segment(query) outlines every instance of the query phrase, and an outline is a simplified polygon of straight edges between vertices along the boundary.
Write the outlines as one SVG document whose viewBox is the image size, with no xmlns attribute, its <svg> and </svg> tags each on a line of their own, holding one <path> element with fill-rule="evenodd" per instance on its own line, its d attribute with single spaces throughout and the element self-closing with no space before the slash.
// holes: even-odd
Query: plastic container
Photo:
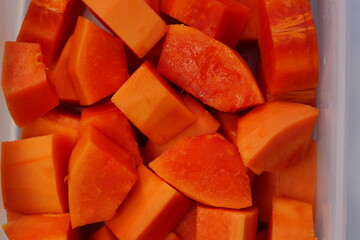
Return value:
<svg viewBox="0 0 360 240">
<path fill-rule="evenodd" d="M 313 13 L 316 21 L 318 34 L 321 66 L 320 71 L 320 85 L 318 91 L 318 106 L 321 110 L 317 131 L 317 137 L 319 145 L 316 219 L 316 232 L 319 240 L 346 240 L 346 168 L 347 124 L 347 74 L 348 70 L 347 62 L 348 25 L 347 8 L 347 0 L 313 0 Z M 4 41 L 15 39 L 26 11 L 29 1 L 23 0 L 0 0 L 0 56 L 2 56 Z M 16 139 L 19 132 L 9 116 L 3 96 L 0 90 L 0 141 L 7 141 Z M 1 207 L 1 224 L 6 222 L 5 212 Z M 1 229 L 0 234 L 0 240 L 7 239 Z"/>
</svg>

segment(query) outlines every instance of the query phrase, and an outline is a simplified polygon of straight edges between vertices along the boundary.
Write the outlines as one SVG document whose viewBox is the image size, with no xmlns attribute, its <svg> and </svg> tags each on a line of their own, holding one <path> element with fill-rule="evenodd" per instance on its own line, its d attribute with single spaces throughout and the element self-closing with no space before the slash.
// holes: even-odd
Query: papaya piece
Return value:
<svg viewBox="0 0 360 240">
<path fill-rule="evenodd" d="M 23 216 L 13 221 L 7 223 L 3 225 L 3 229 L 9 239 L 14 240 L 47 240 L 51 239 L 62 240 L 74 240 L 78 239 L 78 230 L 72 230 L 71 227 L 69 213 L 63 214 L 43 214 Z"/>
<path fill-rule="evenodd" d="M 161 3 L 160 8 L 162 12 L 180 21 L 205 33 L 221 42 L 230 46 L 231 47 L 235 47 L 241 38 L 241 35 L 248 20 L 249 13 L 249 9 L 238 1 L 236 0 L 162 0 Z"/>
<path fill-rule="evenodd" d="M 230 142 L 236 144 L 236 139 L 237 125 L 238 119 L 242 116 L 238 114 L 236 114 L 223 112 L 215 110 L 213 112 L 215 118 L 219 121 L 220 125 L 219 131 L 224 137 L 226 139 Z"/>
<path fill-rule="evenodd" d="M 232 49 L 194 28 L 181 25 L 170 25 L 165 40 L 159 61 L 158 68 L 159 73 L 185 90 L 206 104 L 221 111 L 229 112 L 233 112 L 255 106 L 264 102 L 262 94 L 250 69 L 240 55 L 239 55 Z"/>
<path fill-rule="evenodd" d="M 117 208 L 124 199 L 136 181 L 137 177 L 134 159 L 131 155 L 102 134 L 93 127 L 89 126 L 84 131 L 77 143 L 70 157 L 68 182 L 69 188 L 69 203 L 71 223 L 73 228 L 92 223 L 99 222 L 111 219 L 115 214 Z"/>
<path fill-rule="evenodd" d="M 315 26 L 310 7 L 310 1 L 296 0 L 290 2 L 286 2 L 282 0 L 260 0 L 258 11 L 258 35 L 265 80 L 267 90 L 270 94 L 274 94 L 288 92 L 293 92 L 316 88 L 318 84 L 318 69 L 319 65 L 317 40 Z"/>
<path fill-rule="evenodd" d="M 131 154 L 135 160 L 136 166 L 140 165 L 143 162 L 136 139 L 131 126 L 127 118 L 114 104 L 110 102 L 105 103 L 101 104 L 87 108 L 82 111 L 79 129 L 79 136 L 81 136 L 84 131 L 88 126 L 92 126 L 100 132 L 105 136 L 110 139 L 115 143 Z"/>
<path fill-rule="evenodd" d="M 138 180 L 123 203 L 119 207 L 115 216 L 110 220 L 105 223 L 113 233 L 120 239 L 136 239 L 138 240 L 163 239 L 169 234 L 180 220 L 192 206 L 192 201 L 185 197 L 167 184 L 148 169 L 144 165 L 140 165 L 137 169 L 139 178 Z"/>
<path fill-rule="evenodd" d="M 50 68 L 55 64 L 58 57 L 69 36 L 70 36 L 74 29 L 77 17 L 81 11 L 81 0 L 60 0 L 56 1 L 42 0 L 32 0 L 28 9 L 17 38 L 17 42 L 26 42 L 39 43 L 43 52 L 45 65 Z"/>
<path fill-rule="evenodd" d="M 310 143 L 305 155 L 296 165 L 272 172 L 264 172 L 255 178 L 252 190 L 253 196 L 253 201 L 255 206 L 259 207 L 259 219 L 264 222 L 268 223 L 271 213 L 273 197 L 285 197 L 309 203 L 315 208 L 316 180 L 316 163 L 317 165 L 316 156 L 317 153 L 316 148 L 316 142 L 312 140 Z"/>
<path fill-rule="evenodd" d="M 123 44 L 121 40 L 113 36 L 90 21 L 83 17 L 79 17 L 77 23 L 73 36 L 71 45 L 68 70 L 77 94 L 81 105 L 90 105 L 112 94 L 127 80 L 128 76 L 127 66 Z"/>
<path fill-rule="evenodd" d="M 92 234 L 91 235 L 88 239 L 89 240 L 117 240 L 116 236 L 110 231 L 106 225 L 105 225 L 98 230 Z"/>
<path fill-rule="evenodd" d="M 51 88 L 47 80 L 45 72 L 45 66 L 42 61 L 42 55 L 40 45 L 36 43 L 5 42 L 4 49 L 2 72 L 2 79 L 1 83 L 8 109 L 13 119 L 18 126 L 21 127 L 54 108 L 60 103 L 56 94 Z"/>
<path fill-rule="evenodd" d="M 238 120 L 237 139 L 237 146 L 245 165 L 258 175 L 264 171 L 270 172 L 294 165 L 304 156 L 310 142 L 319 112 L 319 110 L 310 106 L 298 103 L 282 102 L 270 102 L 257 107 L 242 117 Z"/>
<path fill-rule="evenodd" d="M 258 23 L 257 25 L 258 17 L 258 0 L 235 0 L 247 7 L 249 10 L 248 18 L 245 25 L 240 37 L 240 42 L 242 42 L 257 41 L 258 37 L 257 36 L 257 31 Z"/>
<path fill-rule="evenodd" d="M 316 89 L 311 89 L 303 90 L 299 91 L 287 92 L 272 94 L 267 91 L 266 85 L 264 77 L 263 68 L 261 62 L 258 65 L 258 75 L 257 79 L 260 87 L 267 102 L 282 101 L 300 103 L 309 105 L 315 107 L 316 105 Z"/>
<path fill-rule="evenodd" d="M 158 14 L 159 14 L 159 0 L 143 0 Z"/>
<path fill-rule="evenodd" d="M 129 79 L 115 94 L 111 100 L 139 130 L 151 140 L 159 144 L 164 144 L 178 134 L 195 121 L 195 116 L 184 104 L 181 99 L 166 81 L 158 74 L 156 70 L 149 62 L 145 62 L 133 73 Z"/>
<path fill-rule="evenodd" d="M 204 240 L 202 239 L 215 240 L 223 239 L 232 240 L 256 240 L 257 223 L 258 209 L 254 207 L 241 210 L 226 209 L 209 207 L 199 204 L 195 204 L 183 218 L 176 227 L 174 231 L 181 239 L 188 240 Z"/>
<path fill-rule="evenodd" d="M 74 147 L 77 137 L 80 118 L 78 112 L 66 109 L 62 109 L 58 108 L 60 109 L 55 109 L 50 111 L 42 116 L 36 119 L 22 128 L 21 138 L 27 138 L 46 135 L 51 134 L 60 135 L 68 137 L 72 142 Z"/>
<path fill-rule="evenodd" d="M 25 216 L 26 215 L 15 211 L 10 210 L 6 210 L 6 216 L 7 222 L 10 222 L 15 220 L 21 217 L 21 216 Z"/>
<path fill-rule="evenodd" d="M 143 0 L 134 0 L 130 1 L 126 0 L 110 0 L 103 2 L 96 0 L 84 0 L 84 2 L 87 6 L 100 20 L 120 38 L 121 38 L 128 47 L 140 58 L 144 57 L 149 50 L 163 37 L 166 32 L 166 24 L 148 4 Z"/>
<path fill-rule="evenodd" d="M 72 141 L 66 137 L 54 135 L 48 135 L 44 136 L 36 137 L 9 142 L 3 142 L 1 146 L 2 174 L 2 193 L 5 209 L 25 214 L 58 213 L 63 213 L 68 211 L 68 204 L 67 185 L 64 180 L 67 175 L 67 171 L 69 159 L 72 149 Z"/>
<path fill-rule="evenodd" d="M 181 96 L 184 103 L 189 110 L 195 115 L 196 119 L 194 122 L 183 131 L 175 137 L 166 143 L 161 145 L 154 142 L 155 141 L 148 140 L 143 149 L 142 153 L 144 160 L 147 164 L 160 155 L 160 154 L 173 145 L 179 140 L 184 137 L 196 136 L 200 135 L 209 134 L 215 133 L 219 128 L 219 124 L 217 120 L 196 100 L 188 94 L 185 94 Z"/>
<path fill-rule="evenodd" d="M 181 240 L 181 238 L 177 237 L 179 236 L 174 233 L 174 232 L 170 232 L 172 233 L 169 233 L 165 239 L 166 240 Z"/>
<path fill-rule="evenodd" d="M 316 240 L 314 229 L 312 205 L 308 203 L 286 198 L 279 198 L 275 197 L 272 202 L 273 202 L 272 212 L 268 232 L 268 240 L 286 240 L 290 239 L 295 240 Z"/>
<path fill-rule="evenodd" d="M 246 167 L 244 166 L 236 147 L 217 133 L 212 135 L 204 135 L 193 137 L 184 137 L 149 164 L 150 168 L 160 177 L 188 197 L 201 203 L 212 206 L 219 207 L 239 209 L 248 207 L 252 205 L 250 185 Z"/>
<path fill-rule="evenodd" d="M 68 40 L 60 55 L 60 56 L 52 72 L 48 78 L 50 83 L 55 90 L 61 102 L 69 104 L 78 105 L 79 103 L 79 99 L 69 74 L 68 69 L 70 52 L 72 39 L 72 35 Z"/>
</svg>

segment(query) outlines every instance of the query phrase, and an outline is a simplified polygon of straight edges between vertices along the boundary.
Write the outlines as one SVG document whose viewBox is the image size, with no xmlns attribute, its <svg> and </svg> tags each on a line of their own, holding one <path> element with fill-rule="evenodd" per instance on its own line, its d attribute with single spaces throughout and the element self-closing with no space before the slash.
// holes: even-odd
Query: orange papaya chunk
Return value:
<svg viewBox="0 0 360 240">
<path fill-rule="evenodd" d="M 84 131 L 88 126 L 92 126 L 114 142 L 125 150 L 126 150 L 133 156 L 135 160 L 136 166 L 140 165 L 143 162 L 136 139 L 131 126 L 127 118 L 114 104 L 110 102 L 105 103 L 101 104 L 87 108 L 82 111 L 79 129 L 79 136 L 81 136 Z"/>
<path fill-rule="evenodd" d="M 245 6 L 249 8 L 249 11 L 248 18 L 245 25 L 240 37 L 240 41 L 257 41 L 258 37 L 257 36 L 257 31 L 258 24 L 257 26 L 258 16 L 258 0 L 236 0 Z"/>
<path fill-rule="evenodd" d="M 111 219 L 114 215 L 117 208 L 124 199 L 136 181 L 137 177 L 134 159 L 129 153 L 118 146 L 94 128 L 89 126 L 80 137 L 70 157 L 68 182 L 69 188 L 69 203 L 71 222 L 73 228 L 92 223 L 99 222 Z"/>
<path fill-rule="evenodd" d="M 223 239 L 232 240 L 256 240 L 257 221 L 258 209 L 254 207 L 246 209 L 239 210 L 216 208 L 205 206 L 197 203 L 183 218 L 179 224 L 176 227 L 174 231 L 181 239 L 188 240 L 204 240 L 202 239 L 215 240 Z"/>
<path fill-rule="evenodd" d="M 298 91 L 317 88 L 318 83 L 318 68 L 319 64 L 317 40 L 315 26 L 310 7 L 310 1 L 296 0 L 289 2 L 281 0 L 259 0 L 258 29 L 259 45 L 263 64 L 264 75 L 267 91 L 271 94 Z"/>
<path fill-rule="evenodd" d="M 316 179 L 316 142 L 312 140 L 310 143 L 305 155 L 296 165 L 269 173 L 270 172 L 264 172 L 255 178 L 252 190 L 253 196 L 253 201 L 255 206 L 259 207 L 259 219 L 262 221 L 267 223 L 271 215 L 272 203 L 273 197 L 286 197 L 312 204 L 313 208 L 315 207 Z"/>
<path fill-rule="evenodd" d="M 230 48 L 198 30 L 194 28 L 181 25 L 170 25 L 166 36 L 158 66 L 159 73 L 185 90 L 206 104 L 221 111 L 232 112 L 258 105 L 264 102 L 262 94 L 250 69 L 240 55 Z"/>
<path fill-rule="evenodd" d="M 187 137 L 180 140 L 148 165 L 159 176 L 171 185 L 190 198 L 204 204 L 217 207 L 232 208 L 238 209 L 248 207 L 252 205 L 251 193 L 249 180 L 246 169 L 235 146 L 226 140 L 220 134 L 204 135 L 193 137 Z"/>
<path fill-rule="evenodd" d="M 281 101 L 292 102 L 300 103 L 309 105 L 315 107 L 316 105 L 316 89 L 310 89 L 297 91 L 287 92 L 278 93 L 272 94 L 267 91 L 267 88 L 266 83 L 264 77 L 263 68 L 261 62 L 258 65 L 258 74 L 257 79 L 260 87 L 267 102 Z"/>
<path fill-rule="evenodd" d="M 166 25 L 165 23 L 144 0 L 109 0 L 105 2 L 94 0 L 84 0 L 84 2 L 93 13 L 109 28 L 119 37 L 123 40 L 126 45 L 140 58 L 144 57 L 149 50 L 163 37 L 166 32 Z"/>
<path fill-rule="evenodd" d="M 179 140 L 184 137 L 196 136 L 200 135 L 209 134 L 215 133 L 219 128 L 219 124 L 217 120 L 196 100 L 188 94 L 185 94 L 181 96 L 184 103 L 189 110 L 195 115 L 196 119 L 194 122 L 183 131 L 175 137 L 166 143 L 161 145 L 154 142 L 155 141 L 148 140 L 144 147 L 142 151 L 145 163 L 149 163 L 167 149 L 173 145 Z"/>
<path fill-rule="evenodd" d="M 115 216 L 110 220 L 105 223 L 113 233 L 120 239 L 135 239 L 139 240 L 158 239 L 164 239 L 173 229 L 180 220 L 192 206 L 192 201 L 185 197 L 167 184 L 143 165 L 141 165 L 137 168 L 139 179 L 123 203 L 119 207 Z"/>
<path fill-rule="evenodd" d="M 55 90 L 61 102 L 70 104 L 79 105 L 79 99 L 69 74 L 68 69 L 70 52 L 72 39 L 72 35 L 68 40 L 60 55 L 60 56 L 52 72 L 48 78 L 51 84 Z"/>
<path fill-rule="evenodd" d="M 46 135 L 51 134 L 60 135 L 68 137 L 72 142 L 74 147 L 77 137 L 78 129 L 79 125 L 80 117 L 77 112 L 65 109 L 55 109 L 51 111 L 36 119 L 22 128 L 21 137 L 26 138 Z"/>
<path fill-rule="evenodd" d="M 21 127 L 34 120 L 55 107 L 60 103 L 57 96 L 48 83 L 45 72 L 45 67 L 42 61 L 42 55 L 40 45 L 35 43 L 6 42 L 4 46 L 4 50 L 2 72 L 2 79 L 1 83 L 8 109 L 13 119 L 18 126 Z"/>
<path fill-rule="evenodd" d="M 181 238 L 177 237 L 179 236 L 174 233 L 174 232 L 170 232 L 172 233 L 169 233 L 165 239 L 166 240 L 181 240 Z"/>
<path fill-rule="evenodd" d="M 46 66 L 51 68 L 56 61 L 62 49 L 68 38 L 74 29 L 77 17 L 81 11 L 81 0 L 59 0 L 55 1 L 43 0 L 32 0 L 28 9 L 17 39 L 18 42 L 31 42 L 40 44 L 44 55 L 44 62 Z"/>
<path fill-rule="evenodd" d="M 242 117 L 238 120 L 237 139 L 237 145 L 241 156 L 245 165 L 258 175 L 264 171 L 272 172 L 295 164 L 304 156 L 310 142 L 319 112 L 319 110 L 310 106 L 298 103 L 282 102 L 270 102 L 257 107 Z"/>
<path fill-rule="evenodd" d="M 88 240 L 117 240 L 116 236 L 109 230 L 107 226 L 104 226 L 92 234 L 91 235 Z"/>
<path fill-rule="evenodd" d="M 121 40 L 113 36 L 90 21 L 83 17 L 79 17 L 77 23 L 73 36 L 71 45 L 68 70 L 77 94 L 81 105 L 90 105 L 112 94 L 127 80 L 128 76 L 127 66 L 123 44 Z"/>
<path fill-rule="evenodd" d="M 159 14 L 159 0 L 143 0 L 158 14 Z"/>
<path fill-rule="evenodd" d="M 116 93 L 111 100 L 141 132 L 153 141 L 159 144 L 164 144 L 182 131 L 192 123 L 195 119 L 194 115 L 184 104 L 173 88 L 172 89 L 168 82 L 159 75 L 154 67 L 149 62 L 145 62 L 133 73 L 129 79 Z"/>
<path fill-rule="evenodd" d="M 269 226 L 268 239 L 271 240 L 286 240 L 290 239 L 295 240 L 317 240 L 314 230 L 313 216 L 313 212 L 311 204 L 291 199 L 285 198 L 273 198 L 273 203 L 271 219 Z"/>
<path fill-rule="evenodd" d="M 161 0 L 161 11 L 170 16 L 190 26 L 198 29 L 201 31 L 231 47 L 235 47 L 239 41 L 242 33 L 247 22 L 249 13 L 249 9 L 245 6 L 236 0 Z"/>
<path fill-rule="evenodd" d="M 71 227 L 69 214 L 44 214 L 23 216 L 15 220 L 3 225 L 3 229 L 9 239 L 14 240 L 47 240 L 51 239 L 62 240 L 74 240 L 78 239 L 78 230 L 72 230 Z"/>
<path fill-rule="evenodd" d="M 72 143 L 67 137 L 52 135 L 36 137 L 10 142 L 3 142 L 1 146 L 2 162 L 2 189 L 4 204 L 4 208 L 10 210 L 25 214 L 58 213 L 63 213 L 68 211 L 67 185 L 65 182 L 69 159 L 72 149 Z"/>
<path fill-rule="evenodd" d="M 15 211 L 10 210 L 6 210 L 6 216 L 7 222 L 10 222 L 19 218 L 22 216 L 26 215 Z"/>
</svg>

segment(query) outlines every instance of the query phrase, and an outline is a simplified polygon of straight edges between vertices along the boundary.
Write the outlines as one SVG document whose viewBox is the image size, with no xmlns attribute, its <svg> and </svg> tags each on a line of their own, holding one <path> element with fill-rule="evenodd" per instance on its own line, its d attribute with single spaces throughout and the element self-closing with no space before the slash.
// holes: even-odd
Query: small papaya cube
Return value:
<svg viewBox="0 0 360 240">
<path fill-rule="evenodd" d="M 188 25 L 198 29 L 201 31 L 231 47 L 235 47 L 239 41 L 242 33 L 247 22 L 249 13 L 249 9 L 237 0 L 161 0 L 161 11 L 170 16 Z"/>
<path fill-rule="evenodd" d="M 55 107 L 60 103 L 56 94 L 51 88 L 47 80 L 45 72 L 45 66 L 42 61 L 42 55 L 40 45 L 36 43 L 5 42 L 4 49 L 2 72 L 2 87 L 8 109 L 13 119 L 18 126 L 21 127 L 34 120 Z"/>
<path fill-rule="evenodd" d="M 245 165 L 258 175 L 264 171 L 270 172 L 294 165 L 304 156 L 310 142 L 319 112 L 316 108 L 304 104 L 285 102 L 269 102 L 255 108 L 246 114 L 238 120 L 237 139 L 237 145 L 241 156 Z"/>
<path fill-rule="evenodd" d="M 139 130 L 151 140 L 159 144 L 164 144 L 182 131 L 192 123 L 195 119 L 194 115 L 184 104 L 177 94 L 166 81 L 158 74 L 156 70 L 149 62 L 146 62 L 139 67 L 114 95 L 111 100 Z"/>
<path fill-rule="evenodd" d="M 248 207 L 252 205 L 250 185 L 246 167 L 244 166 L 236 147 L 225 139 L 218 133 L 211 135 L 204 135 L 193 137 L 184 137 L 149 164 L 150 168 L 160 177 L 188 197 L 201 203 L 212 206 L 219 207 L 239 209 Z"/>
<path fill-rule="evenodd" d="M 158 177 L 143 165 L 141 165 L 137 168 L 139 179 L 123 203 L 119 207 L 115 216 L 110 220 L 105 223 L 118 239 L 164 239 L 173 229 L 176 225 L 191 207 L 192 205 L 192 201 L 182 195 Z"/>
<path fill-rule="evenodd" d="M 218 110 L 228 112 L 233 112 L 255 106 L 264 102 L 263 97 L 255 79 L 250 69 L 241 56 L 232 49 L 202 32 L 194 28 L 181 25 L 170 25 L 165 40 L 159 61 L 158 68 L 159 73 L 194 96 L 199 99 L 204 103 Z"/>
<path fill-rule="evenodd" d="M 287 198 L 278 198 L 274 197 L 272 202 L 273 204 L 271 218 L 268 231 L 268 240 L 286 240 L 290 239 L 295 240 L 317 240 L 314 230 L 313 215 L 312 205 L 311 204 Z"/>
<path fill-rule="evenodd" d="M 318 86 L 319 64 L 318 49 L 315 24 L 310 7 L 310 1 L 296 0 L 289 2 L 281 0 L 260 0 L 258 3 L 258 40 L 263 64 L 264 75 L 267 91 L 271 94 L 299 91 L 310 89 L 314 89 Z"/>
<path fill-rule="evenodd" d="M 73 36 L 71 45 L 68 69 L 70 76 L 80 101 L 80 105 L 90 105 L 114 93 L 128 78 L 128 74 L 124 48 L 122 41 L 99 27 L 90 21 L 83 17 L 79 17 L 77 23 Z"/>
<path fill-rule="evenodd" d="M 184 137 L 195 136 L 214 133 L 218 130 L 219 126 L 219 122 L 202 106 L 199 102 L 188 94 L 181 95 L 181 98 L 189 110 L 195 115 L 196 119 L 194 122 L 183 131 L 172 139 L 166 143 L 161 145 L 154 142 L 155 141 L 148 140 L 143 149 L 142 152 L 145 162 L 148 163 L 160 155 L 160 154 L 173 145 L 179 140 Z"/>
<path fill-rule="evenodd" d="M 2 190 L 5 209 L 15 211 L 24 214 L 59 213 L 63 213 L 68 211 L 68 204 L 67 185 L 64 180 L 67 174 L 69 159 L 72 149 L 72 141 L 64 136 L 50 135 L 45 136 L 36 137 L 10 142 L 3 142 L 1 146 L 2 174 Z"/>
<path fill-rule="evenodd" d="M 135 136 L 131 126 L 128 120 L 124 114 L 111 102 L 108 102 L 87 108 L 82 111 L 79 129 L 79 136 L 81 136 L 84 131 L 88 126 L 92 126 L 121 147 L 129 152 L 133 156 L 135 160 L 136 166 L 140 165 L 143 162 Z"/>
<path fill-rule="evenodd" d="M 69 203 L 71 222 L 73 228 L 87 224 L 109 220 L 114 216 L 117 208 L 124 199 L 136 181 L 137 177 L 134 159 L 131 155 L 102 134 L 89 125 L 79 139 L 70 157 L 68 182 L 69 186 Z"/>
<path fill-rule="evenodd" d="M 226 209 L 220 208 L 215 208 L 199 204 L 195 204 L 183 218 L 176 227 L 174 231 L 182 239 L 204 240 L 202 239 L 215 240 L 223 239 L 232 240 L 256 240 L 257 223 L 258 209 L 254 207 L 241 210 Z"/>
<path fill-rule="evenodd" d="M 33 137 L 46 135 L 51 134 L 60 135 L 68 137 L 72 142 L 74 147 L 77 137 L 80 118 L 78 113 L 74 111 L 62 109 L 58 108 L 60 109 L 55 109 L 50 111 L 42 116 L 36 119 L 22 128 L 21 136 L 23 139 Z"/>
<path fill-rule="evenodd" d="M 266 223 L 268 222 L 271 214 L 272 202 L 273 197 L 286 197 L 312 204 L 313 208 L 315 207 L 316 181 L 316 163 L 317 165 L 316 157 L 317 153 L 316 148 L 316 141 L 311 140 L 305 155 L 296 165 L 272 172 L 264 172 L 255 178 L 252 190 L 253 196 L 253 201 L 255 206 L 259 207 L 259 219 Z"/>
<path fill-rule="evenodd" d="M 149 50 L 163 37 L 166 32 L 166 24 L 148 4 L 143 0 L 109 0 L 105 2 L 96 0 L 84 0 L 84 2 L 91 11 L 108 27 L 119 37 L 123 40 L 126 45 L 140 58 L 144 57 Z"/>
<path fill-rule="evenodd" d="M 88 239 L 89 240 L 117 240 L 116 236 L 110 231 L 106 225 L 105 225 L 98 230 L 92 234 L 91 235 Z"/>
<path fill-rule="evenodd" d="M 74 29 L 77 17 L 80 12 L 80 0 L 59 0 L 55 1 L 43 0 L 32 0 L 28 9 L 17 39 L 18 42 L 31 42 L 40 44 L 44 55 L 44 62 L 46 66 L 51 68 L 55 62 L 68 38 Z"/>
<path fill-rule="evenodd" d="M 51 239 L 62 240 L 74 240 L 78 239 L 79 234 L 78 230 L 72 230 L 71 227 L 69 213 L 63 214 L 44 214 L 23 216 L 13 221 L 7 223 L 3 225 L 3 229 L 7 236 L 11 240 L 47 240 Z"/>
<path fill-rule="evenodd" d="M 72 81 L 69 74 L 68 69 L 70 52 L 72 39 L 72 35 L 68 40 L 60 55 L 60 56 L 52 72 L 48 78 L 51 84 L 55 90 L 61 102 L 75 105 L 79 105 L 79 98 L 77 94 Z"/>
<path fill-rule="evenodd" d="M 172 233 L 169 233 L 165 239 L 166 240 L 181 240 L 181 238 L 177 237 L 179 236 L 174 233 L 174 232 L 170 232 Z"/>
</svg>

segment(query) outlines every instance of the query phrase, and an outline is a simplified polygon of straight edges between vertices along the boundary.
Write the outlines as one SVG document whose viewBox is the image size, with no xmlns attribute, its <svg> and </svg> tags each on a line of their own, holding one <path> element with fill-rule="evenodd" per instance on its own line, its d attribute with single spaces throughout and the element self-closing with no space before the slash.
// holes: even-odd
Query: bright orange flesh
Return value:
<svg viewBox="0 0 360 240">
<path fill-rule="evenodd" d="M 144 57 L 149 50 L 161 39 L 166 32 L 166 25 L 165 23 L 144 0 L 109 0 L 105 2 L 96 0 L 84 0 L 84 2 L 100 20 L 118 36 L 122 39 L 127 46 L 140 58 Z"/>
<path fill-rule="evenodd" d="M 48 135 L 44 136 L 36 137 L 10 142 L 2 142 L 2 190 L 3 194 L 4 208 L 21 213 L 26 214 L 57 213 L 63 213 L 68 211 L 67 185 L 64 180 L 66 179 L 69 159 L 73 146 L 71 140 L 65 137 L 53 135 Z"/>
<path fill-rule="evenodd" d="M 57 95 L 51 88 L 47 80 L 45 72 L 45 67 L 42 61 L 42 52 L 39 44 L 33 43 L 5 42 L 4 49 L 2 72 L 2 78 L 1 83 L 8 109 L 13 119 L 18 126 L 21 127 L 57 106 L 59 102 Z"/>
<path fill-rule="evenodd" d="M 241 156 L 245 165 L 258 175 L 264 171 L 274 171 L 296 164 L 305 154 L 312 136 L 319 112 L 319 110 L 310 106 L 302 104 L 286 102 L 270 102 L 257 107 L 242 117 L 238 120 L 237 139 L 237 145 Z"/>
<path fill-rule="evenodd" d="M 129 79 L 116 93 L 112 98 L 112 101 L 126 116 L 138 129 L 153 141 L 159 144 L 163 144 L 169 141 L 196 120 L 194 115 L 184 104 L 177 94 L 166 81 L 159 75 L 154 67 L 149 62 L 144 62 Z"/>
<path fill-rule="evenodd" d="M 143 165 L 139 165 L 138 170 L 139 179 L 128 196 L 118 209 L 114 218 L 106 222 L 106 224 L 115 235 L 120 239 L 154 240 L 163 239 L 172 231 L 175 226 L 186 213 L 192 205 L 192 201 L 188 199 L 164 182 Z"/>
<path fill-rule="evenodd" d="M 210 240 L 217 240 L 221 239 L 232 240 L 256 240 L 257 221 L 258 209 L 254 207 L 242 210 L 234 210 L 210 207 L 199 204 L 197 204 L 188 212 L 174 230 L 182 240 L 201 240 L 205 239 Z"/>
<path fill-rule="evenodd" d="M 136 181 L 137 177 L 135 166 L 135 162 L 132 156 L 94 128 L 89 126 L 80 137 L 71 155 L 69 166 L 69 175 L 68 179 L 69 189 L 69 203 L 71 222 L 73 228 L 87 224 L 109 220 L 114 216 L 117 208 L 124 199 Z"/>
<path fill-rule="evenodd" d="M 196 119 L 194 122 L 183 131 L 165 144 L 161 145 L 154 142 L 155 141 L 148 140 L 142 151 L 145 163 L 149 163 L 150 162 L 160 155 L 160 154 L 173 145 L 182 138 L 185 137 L 195 136 L 214 133 L 218 130 L 219 126 L 219 122 L 196 100 L 188 94 L 185 94 L 181 96 L 184 103 L 189 110 L 195 115 Z"/>
<path fill-rule="evenodd" d="M 207 205 L 218 207 L 231 208 L 238 209 L 248 207 L 252 205 L 250 185 L 246 167 L 245 167 L 235 146 L 226 140 L 219 134 L 203 135 L 195 137 L 189 137 L 183 138 L 149 164 L 150 168 L 159 176 L 180 191 L 190 198 Z"/>
</svg>

